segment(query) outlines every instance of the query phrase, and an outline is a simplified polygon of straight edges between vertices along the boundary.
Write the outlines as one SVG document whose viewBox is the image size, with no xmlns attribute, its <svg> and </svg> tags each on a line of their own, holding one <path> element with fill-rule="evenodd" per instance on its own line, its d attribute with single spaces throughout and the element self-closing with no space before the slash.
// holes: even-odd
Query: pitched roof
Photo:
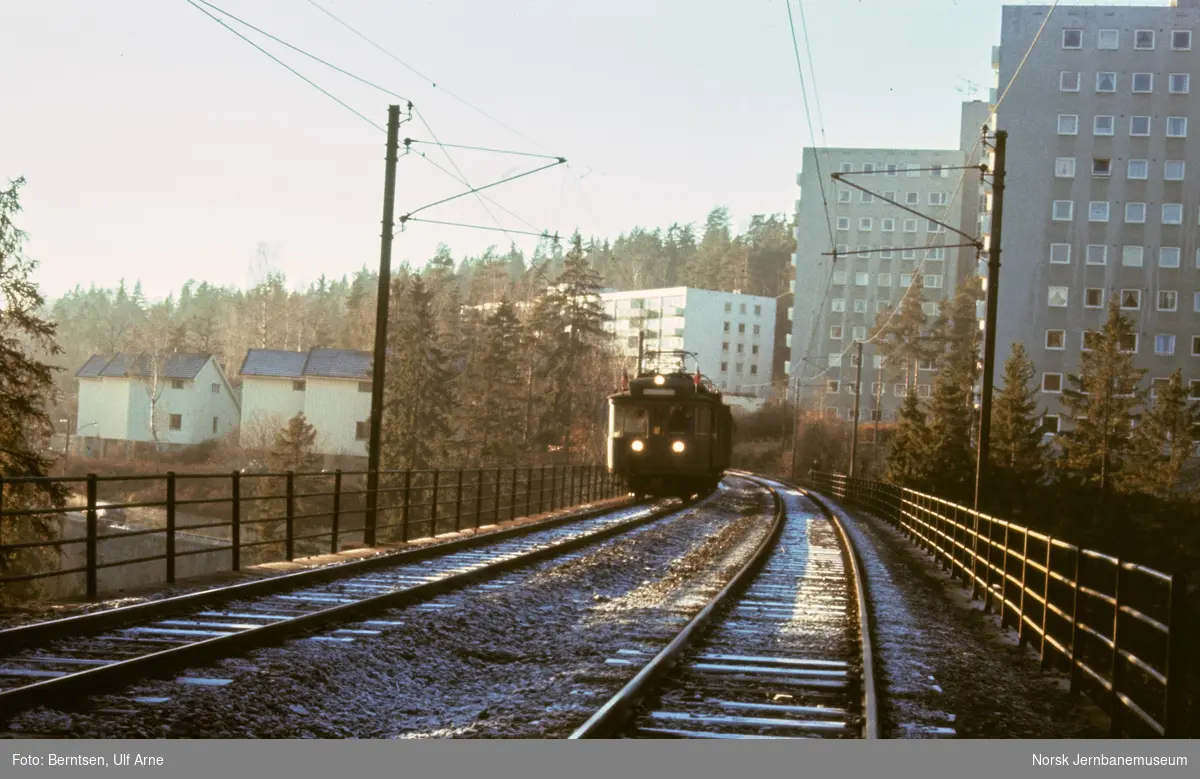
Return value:
<svg viewBox="0 0 1200 779">
<path fill-rule="evenodd" d="M 249 349 L 239 373 L 244 376 L 254 376 L 288 378 L 319 377 L 366 380 L 371 377 L 372 357 L 370 353 L 343 349 L 314 348 L 306 352 L 296 352 L 267 349 Z"/>
<path fill-rule="evenodd" d="M 119 378 L 150 377 L 152 373 L 151 355 L 144 353 L 122 352 L 110 357 L 98 354 L 92 356 L 75 375 L 80 378 L 114 377 Z M 211 357 L 211 354 L 178 352 L 166 355 L 161 370 L 161 378 L 193 380 Z"/>
</svg>

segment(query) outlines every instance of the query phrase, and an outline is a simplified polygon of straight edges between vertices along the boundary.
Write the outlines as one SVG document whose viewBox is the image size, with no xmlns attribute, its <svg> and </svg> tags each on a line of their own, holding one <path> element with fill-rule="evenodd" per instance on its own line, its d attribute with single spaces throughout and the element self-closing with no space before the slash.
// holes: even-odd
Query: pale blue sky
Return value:
<svg viewBox="0 0 1200 779">
<path fill-rule="evenodd" d="M 275 264 L 298 283 L 378 264 L 385 137 L 182 0 L 4 0 L 0 23 L 0 180 L 25 175 L 21 224 L 32 235 L 27 252 L 42 264 L 37 278 L 51 297 L 75 285 L 141 279 L 148 296 L 161 297 L 190 278 L 244 286 L 259 242 L 278 248 Z M 810 144 L 784 0 L 436 0 L 316 0 L 418 70 L 536 142 L 537 147 L 472 111 L 344 29 L 305 0 L 220 0 L 214 4 L 273 34 L 412 100 L 443 142 L 562 154 L 572 163 L 489 192 L 491 197 L 536 227 L 612 236 L 633 226 L 702 220 L 712 205 L 727 204 L 739 225 L 753 213 L 791 211 L 802 147 Z M 959 105 L 969 80 L 984 98 L 991 83 L 990 47 L 998 42 L 1001 1 L 990 0 L 804 0 L 827 143 L 832 146 L 953 147 L 957 142 Z M 230 23 L 381 126 L 391 98 Z M 419 265 L 444 241 L 460 255 L 509 241 L 503 234 L 415 223 L 397 237 L 394 258 Z M 458 192 L 462 187 L 414 155 L 399 164 L 397 214 Z M 538 164 L 535 160 L 455 151 L 455 160 L 475 186 Z M 495 226 L 475 198 L 465 198 L 421 216 Z M 809 63 L 796 4 L 791 0 L 806 76 Z M 429 138 L 416 121 L 401 128 L 402 137 Z M 493 207 L 505 227 L 530 228 Z M 1165 5 L 1166 0 L 1124 0 L 1121 5 Z M 811 77 L 808 95 L 820 137 Z"/>
</svg>

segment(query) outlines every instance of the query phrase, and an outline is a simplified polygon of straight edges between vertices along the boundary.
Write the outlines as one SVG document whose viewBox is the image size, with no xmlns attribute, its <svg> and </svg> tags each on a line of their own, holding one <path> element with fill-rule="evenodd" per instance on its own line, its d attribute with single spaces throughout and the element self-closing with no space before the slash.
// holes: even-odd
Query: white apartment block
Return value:
<svg viewBox="0 0 1200 779">
<path fill-rule="evenodd" d="M 1002 366 L 1014 341 L 1023 343 L 1034 363 L 1050 430 L 1057 429 L 1061 394 L 1069 374 L 1077 374 L 1091 332 L 1103 326 L 1109 296 L 1118 295 L 1124 312 L 1135 322 L 1136 338 L 1129 344 L 1150 388 L 1180 367 L 1195 397 L 1200 397 L 1200 150 L 1200 85 L 1191 82 L 1200 75 L 1200 0 L 1179 0 L 1159 7 L 1059 6 L 997 112 L 997 128 L 1008 131 L 1007 176 L 997 326 L 997 366 Z M 1008 84 L 1046 17 L 1048 6 L 1007 6 L 1003 8 L 1001 44 L 992 54 L 998 89 Z"/>
<path fill-rule="evenodd" d="M 610 320 L 606 326 L 614 335 L 618 350 L 626 357 L 637 358 L 640 331 L 645 333 L 644 347 L 646 351 L 684 350 L 696 354 L 701 372 L 723 391 L 766 398 L 772 391 L 772 368 L 776 323 L 776 302 L 775 298 L 681 287 L 667 288 L 602 293 L 601 300 Z"/>
<path fill-rule="evenodd" d="M 832 148 L 804 150 L 796 217 L 795 296 L 792 314 L 792 397 L 823 410 L 828 415 L 850 420 L 858 391 L 855 342 L 867 340 L 878 318 L 897 309 L 919 268 L 924 280 L 922 304 L 932 326 L 942 303 L 976 267 L 976 248 L 955 246 L 969 241 L 937 223 L 941 222 L 974 237 L 980 229 L 979 172 L 966 167 L 979 164 L 978 142 L 989 111 L 986 102 L 974 101 L 962 103 L 959 149 L 937 150 Z M 886 369 L 873 343 L 863 347 L 861 419 L 890 419 L 906 394 L 904 382 Z M 855 173 L 847 179 L 920 214 L 934 217 L 935 222 L 830 178 L 834 172 Z M 917 392 L 928 397 L 933 381 L 932 364 L 925 363 L 918 370 Z M 828 219 L 822 195 L 821 178 L 829 210 Z"/>
</svg>

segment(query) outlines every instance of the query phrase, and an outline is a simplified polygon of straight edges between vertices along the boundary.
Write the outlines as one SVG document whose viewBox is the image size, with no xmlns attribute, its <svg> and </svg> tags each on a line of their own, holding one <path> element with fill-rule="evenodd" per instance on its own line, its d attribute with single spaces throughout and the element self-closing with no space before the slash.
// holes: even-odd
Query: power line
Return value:
<svg viewBox="0 0 1200 779">
<path fill-rule="evenodd" d="M 506 234 L 514 233 L 522 235 L 558 240 L 558 234 L 551 235 L 548 231 L 535 232 L 518 230 L 499 227 L 493 227 L 463 223 L 424 219 L 412 217 L 407 217 L 405 221 L 473 229 L 488 231 L 504 232 Z"/>
<path fill-rule="evenodd" d="M 789 29 L 791 36 L 798 74 L 800 78 L 807 122 L 812 140 L 816 146 L 816 134 L 813 128 L 811 112 L 809 107 L 807 89 L 804 77 L 795 30 L 790 0 L 784 0 L 789 20 Z M 826 222 L 831 246 L 835 243 L 832 221 L 824 185 L 824 179 L 817 150 L 815 147 L 813 157 L 817 168 L 817 173 L 821 196 L 826 217 Z"/>
<path fill-rule="evenodd" d="M 469 145 L 451 144 L 441 142 L 435 137 L 433 141 L 425 141 L 417 139 L 405 138 L 406 143 L 419 143 L 436 145 L 446 149 L 450 148 L 479 151 L 500 154 L 522 156 L 544 159 L 550 159 L 557 160 L 562 159 L 557 155 L 545 155 L 509 150 L 503 150 Z"/>
<path fill-rule="evenodd" d="M 184 0 L 219 24 L 292 73 L 373 127 L 381 132 L 386 132 L 385 128 L 373 121 L 300 73 L 227 24 L 221 19 L 201 7 L 193 0 Z"/>
<path fill-rule="evenodd" d="M 479 187 L 473 187 L 468 191 L 451 196 L 420 207 L 399 218 L 401 222 L 405 221 L 414 214 L 419 212 L 471 194 L 475 194 L 483 190 L 516 180 L 557 166 L 566 162 L 562 157 L 557 161 L 535 169 L 511 176 L 502 179 Z"/>
</svg>

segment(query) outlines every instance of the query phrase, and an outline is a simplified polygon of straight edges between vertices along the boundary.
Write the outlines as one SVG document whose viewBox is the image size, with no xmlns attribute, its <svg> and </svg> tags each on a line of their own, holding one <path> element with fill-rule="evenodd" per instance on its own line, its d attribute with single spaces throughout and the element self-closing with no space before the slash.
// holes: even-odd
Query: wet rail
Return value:
<svg viewBox="0 0 1200 779">
<path fill-rule="evenodd" d="M 32 706 L 68 703 L 183 667 L 204 664 L 251 648 L 333 625 L 341 626 L 312 640 L 349 642 L 381 633 L 390 625 L 369 618 L 381 610 L 431 599 L 440 593 L 627 532 L 679 511 L 678 501 L 602 509 L 381 558 L 335 566 L 333 570 L 304 572 L 134 606 L 0 631 L 0 719 Z M 214 680 L 180 678 L 182 683 L 213 684 Z"/>
<path fill-rule="evenodd" d="M 878 720 L 868 612 L 858 558 L 838 519 L 819 500 L 783 483 L 737 473 L 769 489 L 776 503 L 773 528 L 746 564 L 665 649 L 647 660 L 636 676 L 570 736 L 574 738 L 878 738 Z M 626 663 L 641 653 L 625 649 L 611 662 Z"/>
</svg>

